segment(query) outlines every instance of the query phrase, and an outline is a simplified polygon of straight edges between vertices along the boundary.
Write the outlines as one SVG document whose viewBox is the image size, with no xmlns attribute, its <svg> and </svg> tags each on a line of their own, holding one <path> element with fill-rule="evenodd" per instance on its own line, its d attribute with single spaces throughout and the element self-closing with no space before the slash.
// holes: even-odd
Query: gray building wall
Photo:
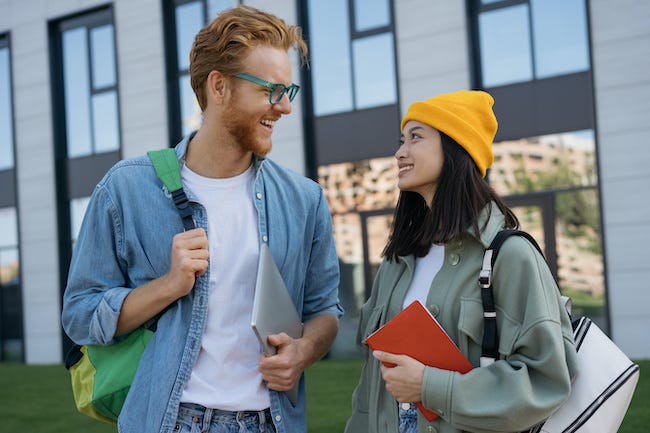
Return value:
<svg viewBox="0 0 650 433">
<path fill-rule="evenodd" d="M 650 2 L 637 0 L 623 0 L 614 2 L 606 0 L 591 0 L 590 7 L 592 49 L 601 191 L 610 318 L 613 338 L 629 356 L 650 359 L 650 296 L 647 282 L 650 278 L 650 32 Z"/>
</svg>

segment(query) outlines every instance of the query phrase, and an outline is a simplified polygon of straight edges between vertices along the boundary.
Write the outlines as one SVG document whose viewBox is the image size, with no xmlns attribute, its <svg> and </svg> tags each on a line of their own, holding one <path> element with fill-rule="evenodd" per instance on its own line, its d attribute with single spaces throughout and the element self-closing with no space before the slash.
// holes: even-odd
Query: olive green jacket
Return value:
<svg viewBox="0 0 650 433">
<path fill-rule="evenodd" d="M 570 320 L 562 303 L 557 286 L 543 258 L 527 240 L 514 236 L 503 244 L 493 270 L 493 287 L 497 312 L 500 360 L 486 367 L 476 368 L 464 375 L 431 367 L 425 367 L 421 398 L 423 405 L 439 414 L 439 418 L 430 423 L 418 413 L 418 432 L 456 433 L 461 432 L 521 432 L 547 418 L 567 398 L 576 369 L 576 357 Z M 484 252 L 503 225 L 504 217 L 495 205 L 485 229 L 479 238 L 468 231 L 460 241 L 446 244 L 443 265 L 433 281 L 425 304 L 474 367 L 479 367 L 483 329 L 483 307 L 477 282 Z M 409 255 L 395 262 L 383 261 L 373 285 L 371 296 L 362 308 L 357 338 L 366 359 L 359 383 L 352 397 L 352 415 L 346 426 L 346 433 L 398 433 L 398 410 L 396 400 L 386 390 L 380 371 L 380 363 L 373 358 L 363 340 L 398 313 L 414 272 L 415 258 Z M 487 207 L 483 210 L 480 228 L 488 215 Z"/>
</svg>

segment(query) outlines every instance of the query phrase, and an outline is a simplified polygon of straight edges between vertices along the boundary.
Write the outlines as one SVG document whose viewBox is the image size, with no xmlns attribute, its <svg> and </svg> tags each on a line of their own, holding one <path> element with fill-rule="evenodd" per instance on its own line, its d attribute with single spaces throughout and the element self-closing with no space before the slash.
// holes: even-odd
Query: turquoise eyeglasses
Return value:
<svg viewBox="0 0 650 433">
<path fill-rule="evenodd" d="M 300 88 L 298 85 L 294 84 L 287 86 L 276 83 L 272 83 L 257 77 L 243 73 L 237 73 L 232 76 L 252 82 L 265 87 L 269 89 L 269 102 L 274 105 L 280 102 L 285 93 L 286 93 L 290 101 L 293 101 Z"/>
</svg>

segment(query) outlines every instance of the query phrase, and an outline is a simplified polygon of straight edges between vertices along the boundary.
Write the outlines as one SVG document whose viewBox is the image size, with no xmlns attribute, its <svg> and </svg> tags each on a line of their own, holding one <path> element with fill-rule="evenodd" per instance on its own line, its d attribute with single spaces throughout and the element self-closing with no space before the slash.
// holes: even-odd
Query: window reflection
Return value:
<svg viewBox="0 0 650 433">
<path fill-rule="evenodd" d="M 67 145 L 67 155 L 71 158 L 88 155 L 92 153 L 90 115 L 91 111 L 89 106 L 90 100 L 90 84 L 88 64 L 88 52 L 86 32 L 86 27 L 82 27 L 63 32 L 63 64 Z"/>
<path fill-rule="evenodd" d="M 8 47 L 2 46 L 5 41 L 4 38 L 0 38 L 0 170 L 13 168 L 14 164 L 13 125 L 13 121 L 11 100 L 11 69 L 9 51 Z"/>
<path fill-rule="evenodd" d="M 176 7 L 175 13 L 176 15 L 177 56 L 178 70 L 185 70 L 189 68 L 189 55 L 194 37 L 203 25 L 203 7 L 201 1 L 191 2 Z"/>
<path fill-rule="evenodd" d="M 381 254 L 390 231 L 393 209 L 396 204 L 399 191 L 396 187 L 397 177 L 397 166 L 393 157 L 388 157 L 359 161 L 319 166 L 318 171 L 319 182 L 322 187 L 332 214 L 333 230 L 341 272 L 341 280 L 339 294 L 346 313 L 341 322 L 339 335 L 332 349 L 332 356 L 337 357 L 356 356 L 355 342 L 356 328 L 359 309 L 366 299 L 367 292 L 381 261 Z"/>
<path fill-rule="evenodd" d="M 361 109 L 390 104 L 397 100 L 394 50 L 392 32 L 359 39 L 353 41 L 353 48 L 356 107 Z"/>
<path fill-rule="evenodd" d="M 90 31 L 91 43 L 93 86 L 95 90 L 103 87 L 115 85 L 116 81 L 116 70 L 113 25 L 104 25 L 99 27 L 95 28 Z"/>
<path fill-rule="evenodd" d="M 489 174 L 490 183 L 502 196 L 536 193 L 551 197 L 554 232 L 557 256 L 558 281 L 563 293 L 571 297 L 577 314 L 586 314 L 600 323 L 604 322 L 604 296 L 605 286 L 600 235 L 600 211 L 597 187 L 598 182 L 595 155 L 595 142 L 593 129 L 494 143 L 495 162 Z M 529 231 L 541 245 L 544 239 L 542 218 L 538 208 L 532 206 L 514 208 L 524 230 Z"/>
<path fill-rule="evenodd" d="M 585 0 L 527 0 L 514 5 L 510 2 L 484 8 L 478 15 L 479 44 L 481 53 L 481 65 L 483 77 L 483 87 L 492 87 L 572 73 L 587 71 L 590 67 L 587 15 Z M 481 1 L 482 5 L 499 2 Z"/>
<path fill-rule="evenodd" d="M 81 197 L 83 198 L 72 199 L 69 204 L 70 208 L 70 230 L 71 240 L 74 246 L 74 243 L 78 237 L 81 226 L 90 198 L 91 197 Z"/>
<path fill-rule="evenodd" d="M 81 24 L 63 31 L 61 36 L 63 60 L 62 59 L 65 106 L 67 158 L 75 158 L 105 152 L 117 151 L 120 147 L 120 134 L 114 35 L 113 24 L 107 23 L 92 27 L 91 23 L 104 15 L 108 21 L 107 11 L 102 11 L 88 18 L 88 24 Z M 65 28 L 68 22 L 64 21 L 60 24 Z"/>
<path fill-rule="evenodd" d="M 586 14 L 584 0 L 531 0 L 533 27 L 533 36 L 535 55 L 535 75 L 539 78 L 587 70 L 589 69 L 589 61 Z"/>
<path fill-rule="evenodd" d="M 309 0 L 309 39 L 311 54 L 311 74 L 315 117 L 397 103 L 397 99 L 394 46 L 391 24 L 390 3 L 386 0 L 377 1 L 363 0 L 335 0 L 328 2 Z M 354 17 L 349 16 L 351 6 L 354 10 Z M 370 36 L 362 32 L 372 30 Z"/>
<path fill-rule="evenodd" d="M 575 313 L 581 315 L 587 315 L 593 318 L 604 317 L 605 291 L 605 285 L 602 252 L 600 237 L 600 225 L 598 196 L 597 189 L 580 190 L 558 193 L 555 198 L 556 218 L 556 236 L 558 247 L 558 269 L 559 283 L 564 294 L 572 298 Z"/>
<path fill-rule="evenodd" d="M 310 69 L 312 78 L 314 107 L 314 113 L 318 116 L 352 110 L 353 106 L 349 40 L 350 42 L 348 0 L 334 0 L 326 2 L 319 0 L 309 0 L 309 17 L 311 62 Z"/>
<path fill-rule="evenodd" d="M 595 157 L 595 145 L 594 134 L 592 130 L 588 130 L 505 141 L 494 143 L 493 148 L 496 161 L 489 175 L 490 182 L 497 192 L 503 195 L 538 191 L 579 186 L 594 186 L 597 182 L 597 173 Z"/>
<path fill-rule="evenodd" d="M 210 21 L 216 17 L 219 13 L 225 9 L 233 7 L 239 3 L 235 0 L 207 0 L 208 21 Z"/>
<path fill-rule="evenodd" d="M 483 83 L 484 87 L 490 87 L 528 80 L 532 79 L 532 70 L 530 36 L 528 20 L 528 5 L 520 5 L 511 7 L 484 12 L 479 15 L 479 25 L 481 60 Z"/>
<path fill-rule="evenodd" d="M 391 20 L 390 15 L 390 5 L 388 0 L 354 0 L 355 20 L 355 29 L 357 32 L 390 25 Z"/>
<path fill-rule="evenodd" d="M 184 75 L 179 78 L 180 99 L 181 109 L 182 132 L 184 136 L 199 128 L 202 120 L 200 107 L 196 98 L 196 96 L 191 87 L 189 75 Z"/>
<path fill-rule="evenodd" d="M 113 151 L 119 149 L 119 137 L 118 133 L 119 129 L 118 120 L 117 91 L 109 91 L 97 94 L 92 97 L 92 106 L 94 133 L 95 152 L 102 152 Z"/>
<path fill-rule="evenodd" d="M 22 304 L 20 290 L 20 267 L 18 249 L 18 233 L 16 209 L 12 208 L 0 208 L 0 361 L 13 361 L 18 362 L 22 361 Z"/>
</svg>

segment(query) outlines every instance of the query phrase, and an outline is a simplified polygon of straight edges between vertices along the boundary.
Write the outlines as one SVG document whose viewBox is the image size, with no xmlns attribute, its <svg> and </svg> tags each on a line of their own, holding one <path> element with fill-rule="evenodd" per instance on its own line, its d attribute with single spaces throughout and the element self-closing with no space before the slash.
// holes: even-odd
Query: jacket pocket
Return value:
<svg viewBox="0 0 650 433">
<path fill-rule="evenodd" d="M 482 348 L 483 331 L 484 327 L 483 318 L 483 306 L 480 299 L 472 298 L 461 298 L 460 303 L 459 330 L 459 348 L 468 358 L 473 365 L 479 365 Z M 521 329 L 521 325 L 512 319 L 502 310 L 497 307 L 497 329 L 499 341 L 498 348 L 501 358 L 506 358 L 512 354 Z"/>
</svg>

